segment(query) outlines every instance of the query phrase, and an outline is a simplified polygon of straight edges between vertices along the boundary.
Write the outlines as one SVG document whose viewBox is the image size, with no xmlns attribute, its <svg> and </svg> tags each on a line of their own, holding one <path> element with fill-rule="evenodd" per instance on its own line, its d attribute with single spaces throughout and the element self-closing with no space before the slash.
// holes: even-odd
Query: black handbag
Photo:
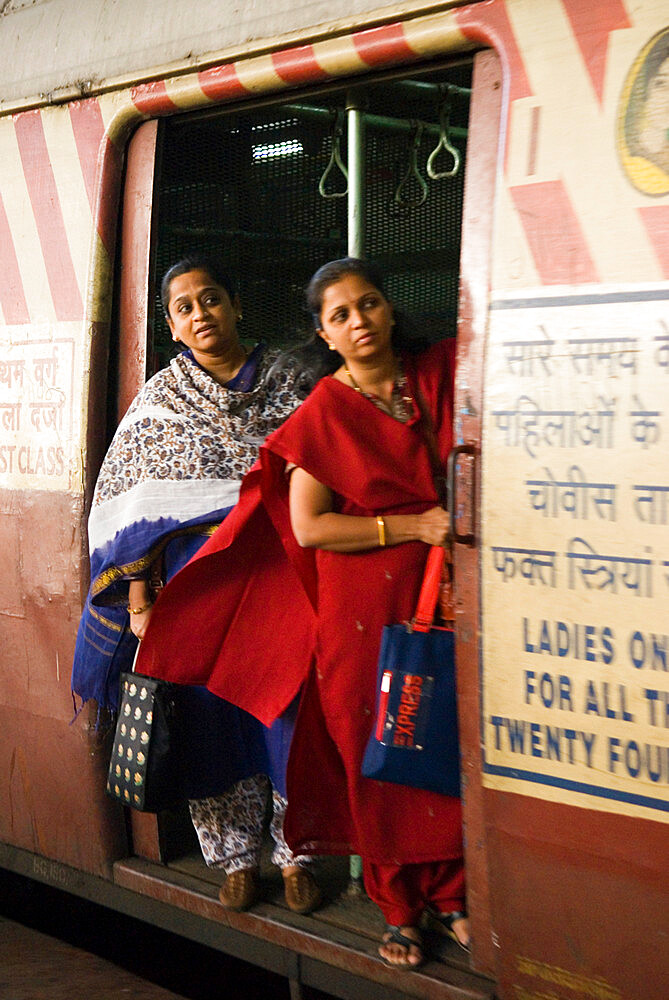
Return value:
<svg viewBox="0 0 669 1000">
<path fill-rule="evenodd" d="M 173 806 L 186 797 L 185 789 L 179 704 L 181 689 L 178 685 L 132 672 L 123 672 L 121 676 L 121 692 L 120 705 L 106 788 L 109 794 L 124 804 L 139 811 L 156 812 Z"/>
<path fill-rule="evenodd" d="M 430 790 L 454 797 L 460 796 L 460 760 L 457 718 L 455 674 L 455 645 L 453 629 L 432 625 L 445 555 L 444 549 L 435 546 L 431 549 L 415 616 L 412 622 L 384 627 L 377 676 L 377 700 L 374 726 L 366 747 L 362 767 L 363 777 Z"/>
</svg>

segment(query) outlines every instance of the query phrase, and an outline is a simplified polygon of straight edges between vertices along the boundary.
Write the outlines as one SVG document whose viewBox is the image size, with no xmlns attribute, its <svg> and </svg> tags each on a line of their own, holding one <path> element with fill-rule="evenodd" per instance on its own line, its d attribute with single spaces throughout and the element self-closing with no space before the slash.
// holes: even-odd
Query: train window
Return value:
<svg viewBox="0 0 669 1000">
<path fill-rule="evenodd" d="M 158 300 L 160 277 L 172 262 L 195 248 L 220 254 L 238 279 L 244 310 L 243 335 L 284 346 L 307 332 L 309 323 L 303 308 L 303 290 L 314 269 L 326 260 L 346 255 L 349 244 L 346 179 L 337 161 L 347 164 L 346 91 L 295 97 L 286 103 L 249 111 L 173 119 L 164 122 L 154 200 L 153 286 L 156 291 L 147 347 L 148 374 L 165 364 L 173 348 Z M 364 109 L 364 205 L 361 211 L 365 253 L 383 265 L 391 295 L 409 310 L 435 339 L 455 331 L 458 289 L 461 221 L 471 65 L 466 63 L 423 77 L 381 81 L 355 90 L 357 101 Z M 428 176 L 428 161 L 436 179 Z"/>
</svg>

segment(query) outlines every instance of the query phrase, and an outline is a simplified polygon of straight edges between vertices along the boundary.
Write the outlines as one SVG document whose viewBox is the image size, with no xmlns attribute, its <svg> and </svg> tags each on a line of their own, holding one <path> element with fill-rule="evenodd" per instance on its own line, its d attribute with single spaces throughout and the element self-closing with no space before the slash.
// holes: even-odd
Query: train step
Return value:
<svg viewBox="0 0 669 1000">
<path fill-rule="evenodd" d="M 472 970 L 467 954 L 450 941 L 426 939 L 431 959 L 416 973 L 389 968 L 376 953 L 384 924 L 376 906 L 361 892 L 351 891 L 341 859 L 330 859 L 317 865 L 317 875 L 324 892 L 325 904 L 309 917 L 293 914 L 284 904 L 280 872 L 262 866 L 263 899 L 246 913 L 235 913 L 225 909 L 218 900 L 218 891 L 225 875 L 205 867 L 200 856 L 192 855 L 166 865 L 135 858 L 117 862 L 114 867 L 114 883 L 148 900 L 169 905 L 175 931 L 180 924 L 181 932 L 196 937 L 206 944 L 286 976 L 293 985 L 293 996 L 300 996 L 299 986 L 311 987 L 341 998 L 361 997 L 367 1000 L 396 1000 L 408 996 L 423 1000 L 495 1000 L 494 982 Z"/>
</svg>

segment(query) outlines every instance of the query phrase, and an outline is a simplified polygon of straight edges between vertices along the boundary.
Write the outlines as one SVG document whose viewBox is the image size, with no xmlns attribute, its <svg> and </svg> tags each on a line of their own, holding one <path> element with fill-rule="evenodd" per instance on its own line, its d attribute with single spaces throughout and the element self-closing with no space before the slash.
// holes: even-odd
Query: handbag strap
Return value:
<svg viewBox="0 0 669 1000">
<path fill-rule="evenodd" d="M 442 546 L 432 546 L 428 556 L 423 580 L 414 617 L 410 626 L 414 631 L 427 632 L 432 628 L 441 584 L 445 560 L 450 555 Z M 429 409 L 416 381 L 414 388 L 414 395 L 421 417 L 420 428 L 428 453 L 433 479 L 439 502 L 443 506 L 448 510 L 448 500 L 447 477 L 440 458 L 434 427 Z M 452 562 L 449 557 L 450 569 L 452 576 Z"/>
<path fill-rule="evenodd" d="M 445 552 L 444 548 L 440 546 L 432 546 L 429 553 L 424 576 L 412 625 L 413 631 L 427 632 L 432 628 L 440 584 Z"/>
</svg>

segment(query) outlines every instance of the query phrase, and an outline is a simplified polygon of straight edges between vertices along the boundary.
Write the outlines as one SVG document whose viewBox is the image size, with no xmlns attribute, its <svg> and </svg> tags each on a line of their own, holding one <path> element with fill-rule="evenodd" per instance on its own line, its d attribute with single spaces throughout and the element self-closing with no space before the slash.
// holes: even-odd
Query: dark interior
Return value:
<svg viewBox="0 0 669 1000">
<path fill-rule="evenodd" d="M 456 332 L 461 220 L 471 65 L 469 61 L 428 74 L 366 83 L 356 80 L 353 87 L 291 96 L 283 103 L 249 109 L 177 117 L 164 122 L 156 196 L 157 216 L 154 267 L 156 293 L 153 339 L 149 354 L 152 372 L 166 363 L 173 349 L 158 299 L 160 277 L 173 262 L 193 250 L 219 253 L 238 280 L 244 316 L 239 335 L 285 347 L 310 333 L 310 320 L 303 305 L 303 289 L 318 265 L 347 253 L 347 197 L 331 197 L 345 190 L 346 180 L 332 158 L 338 130 L 340 156 L 345 165 L 347 153 L 345 107 L 350 92 L 366 113 L 365 186 L 365 255 L 379 262 L 386 273 L 389 296 L 415 317 L 422 332 L 434 340 Z M 462 155 L 456 175 L 435 180 L 428 178 L 425 164 L 440 141 L 440 121 L 447 126 L 448 139 Z M 433 159 L 436 171 L 451 172 L 455 159 L 442 147 Z"/>
</svg>

